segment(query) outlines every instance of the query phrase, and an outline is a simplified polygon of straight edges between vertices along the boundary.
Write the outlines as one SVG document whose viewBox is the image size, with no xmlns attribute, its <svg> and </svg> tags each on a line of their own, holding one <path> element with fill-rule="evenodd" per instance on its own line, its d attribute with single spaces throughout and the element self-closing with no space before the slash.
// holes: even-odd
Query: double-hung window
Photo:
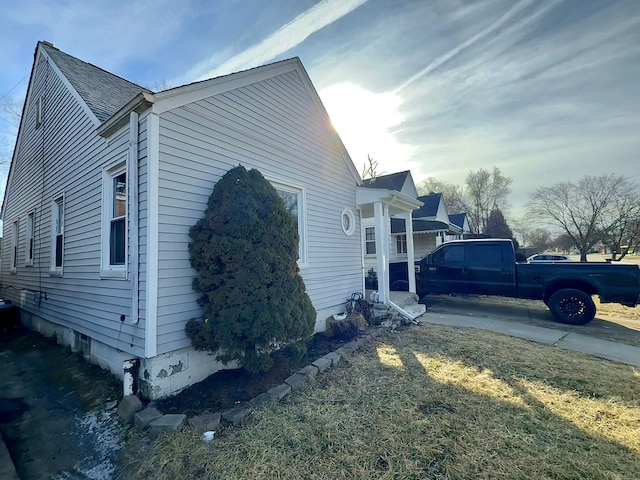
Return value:
<svg viewBox="0 0 640 480">
<path fill-rule="evenodd" d="M 400 254 L 406 254 L 407 252 L 407 238 L 406 234 L 396 235 L 396 243 L 397 253 Z"/>
<path fill-rule="evenodd" d="M 103 179 L 103 205 L 102 246 L 102 261 L 101 276 L 115 278 L 126 278 L 127 232 L 127 181 L 126 164 L 122 164 L 104 172 Z"/>
<path fill-rule="evenodd" d="M 376 254 L 375 231 L 375 227 L 365 227 L 365 253 L 368 255 L 372 255 Z"/>
<path fill-rule="evenodd" d="M 35 234 L 35 212 L 31 212 L 27 215 L 26 232 L 25 257 L 25 266 L 33 266 L 34 258 Z"/>
<path fill-rule="evenodd" d="M 50 275 L 62 276 L 63 271 L 64 243 L 64 223 L 65 207 L 64 196 L 60 196 L 53 201 L 52 206 L 51 218 L 52 224 L 51 252 L 52 252 L 51 258 Z"/>
<path fill-rule="evenodd" d="M 10 270 L 13 274 L 17 271 L 18 245 L 19 221 L 14 221 L 12 226 L 11 243 L 11 257 Z"/>
<path fill-rule="evenodd" d="M 273 185 L 279 195 L 283 200 L 288 211 L 292 215 L 297 226 L 297 231 L 299 235 L 299 257 L 298 264 L 303 265 L 307 264 L 307 244 L 306 233 L 305 210 L 305 198 L 303 189 L 273 182 Z"/>
</svg>

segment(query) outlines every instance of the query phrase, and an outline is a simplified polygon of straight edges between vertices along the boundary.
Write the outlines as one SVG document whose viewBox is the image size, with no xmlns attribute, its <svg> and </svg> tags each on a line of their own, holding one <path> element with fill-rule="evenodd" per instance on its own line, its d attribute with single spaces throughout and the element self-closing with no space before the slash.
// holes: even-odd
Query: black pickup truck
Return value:
<svg viewBox="0 0 640 480">
<path fill-rule="evenodd" d="M 598 294 L 602 303 L 617 303 L 634 308 L 640 301 L 640 269 L 639 265 L 601 262 L 528 263 L 516 263 L 513 244 L 510 240 L 492 239 L 452 241 L 445 243 L 416 263 L 416 287 L 418 295 L 447 293 L 492 295 L 543 300 L 553 314 L 560 322 L 577 325 L 585 324 L 594 318 L 596 311 L 592 296 Z"/>
</svg>

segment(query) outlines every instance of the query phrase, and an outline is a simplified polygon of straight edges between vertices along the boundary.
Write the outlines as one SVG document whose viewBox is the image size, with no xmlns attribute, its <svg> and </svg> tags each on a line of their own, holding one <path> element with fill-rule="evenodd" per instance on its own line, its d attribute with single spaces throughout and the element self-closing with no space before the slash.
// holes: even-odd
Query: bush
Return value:
<svg viewBox="0 0 640 480">
<path fill-rule="evenodd" d="M 215 186 L 203 218 L 190 229 L 191 242 L 189 248 L 192 266 L 198 272 L 192 287 L 201 294 L 199 302 L 203 309 L 203 320 L 192 320 L 187 323 L 186 332 L 196 349 L 215 351 L 219 361 L 228 362 L 234 359 L 251 372 L 266 371 L 272 366 L 271 352 L 291 343 L 306 343 L 312 334 L 316 315 L 297 267 L 299 239 L 295 220 L 272 185 L 255 169 L 248 171 L 239 165 L 226 173 Z"/>
</svg>

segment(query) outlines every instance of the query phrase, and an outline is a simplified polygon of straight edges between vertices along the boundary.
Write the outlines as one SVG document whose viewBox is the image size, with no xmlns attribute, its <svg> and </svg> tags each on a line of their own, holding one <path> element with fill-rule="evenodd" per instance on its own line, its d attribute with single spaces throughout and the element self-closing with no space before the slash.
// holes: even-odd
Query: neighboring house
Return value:
<svg viewBox="0 0 640 480">
<path fill-rule="evenodd" d="M 409 276 L 407 266 L 428 253 L 445 241 L 462 238 L 466 234 L 470 233 L 469 226 L 465 213 L 450 216 L 441 193 L 433 193 L 419 197 L 409 170 L 371 179 L 364 179 L 361 189 L 378 189 L 383 197 L 386 192 L 400 192 L 414 201 L 414 205 L 419 207 L 411 211 L 401 211 L 388 215 L 389 224 L 382 227 L 386 230 L 385 238 L 389 239 L 387 245 L 382 248 L 388 248 L 387 261 L 388 269 L 386 282 L 390 290 L 406 289 L 408 284 L 409 291 L 414 291 L 413 276 Z M 374 218 L 363 211 L 362 218 L 364 262 L 366 272 L 370 278 L 378 278 L 380 269 L 385 267 L 380 257 L 375 234 L 377 229 Z M 411 233 L 407 233 L 407 218 L 411 218 Z M 374 282 L 365 282 L 369 287 Z"/>
<path fill-rule="evenodd" d="M 155 93 L 40 42 L 37 47 L 2 209 L 5 244 L 2 252 L 1 293 L 21 308 L 24 323 L 84 353 L 89 358 L 122 377 L 123 360 L 140 360 L 139 378 L 144 394 L 152 399 L 172 394 L 224 367 L 209 354 L 192 350 L 184 329 L 186 321 L 201 315 L 191 283 L 195 275 L 189 260 L 189 228 L 201 218 L 214 185 L 225 172 L 238 165 L 258 169 L 280 192 L 295 204 L 300 237 L 299 268 L 317 313 L 316 331 L 324 330 L 327 316 L 343 311 L 348 295 L 363 288 L 361 230 L 356 196 L 361 180 L 302 65 L 297 58 Z"/>
<path fill-rule="evenodd" d="M 446 236 L 445 241 L 463 239 L 470 235 L 474 234 L 471 230 L 467 215 L 466 213 L 458 213 L 456 214 L 449 214 L 449 223 L 458 229 L 460 233 L 451 234 Z"/>
<path fill-rule="evenodd" d="M 422 203 L 416 199 L 417 193 L 410 171 L 396 173 L 363 180 L 362 186 L 358 188 L 358 205 L 361 213 L 362 221 L 363 263 L 366 276 L 374 272 L 377 280 L 377 287 L 382 301 L 387 302 L 390 288 L 389 264 L 397 261 L 399 257 L 394 237 L 392 237 L 392 223 L 398 221 L 404 223 L 407 218 L 411 224 L 412 212 L 421 207 Z M 404 249 L 400 256 L 406 261 L 413 263 L 413 235 L 405 235 Z M 415 292 L 415 279 L 413 283 L 409 288 Z"/>
</svg>

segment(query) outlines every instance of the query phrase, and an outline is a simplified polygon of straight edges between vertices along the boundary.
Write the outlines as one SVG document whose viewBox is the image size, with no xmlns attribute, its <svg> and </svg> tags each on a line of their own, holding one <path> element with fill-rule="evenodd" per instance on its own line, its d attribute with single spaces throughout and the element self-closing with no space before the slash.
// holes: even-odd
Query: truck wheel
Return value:
<svg viewBox="0 0 640 480">
<path fill-rule="evenodd" d="M 593 319 L 596 312 L 596 308 L 591 296 L 582 291 L 574 289 L 562 289 L 551 295 L 548 301 L 548 306 L 552 314 L 562 323 L 577 325 L 582 325 L 587 323 Z"/>
</svg>

